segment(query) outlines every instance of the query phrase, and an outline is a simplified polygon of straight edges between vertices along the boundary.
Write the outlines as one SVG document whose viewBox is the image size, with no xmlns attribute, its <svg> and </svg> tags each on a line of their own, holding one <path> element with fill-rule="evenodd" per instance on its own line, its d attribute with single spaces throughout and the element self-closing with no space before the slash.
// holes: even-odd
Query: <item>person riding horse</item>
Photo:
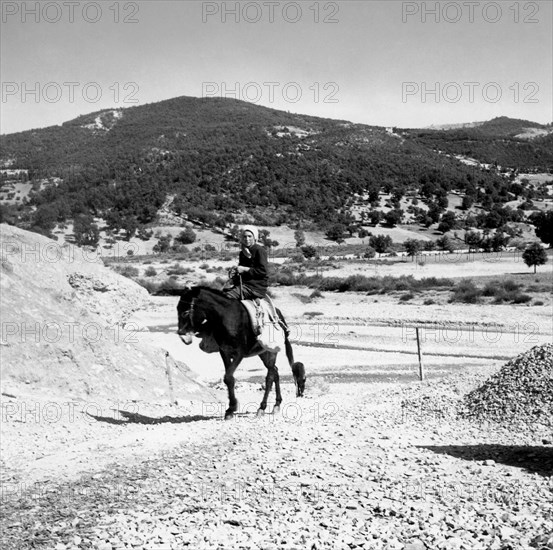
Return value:
<svg viewBox="0 0 553 550">
<path fill-rule="evenodd" d="M 268 288 L 268 262 L 266 249 L 257 243 L 258 237 L 258 231 L 256 227 L 248 225 L 243 228 L 242 243 L 242 247 L 239 257 L 238 266 L 231 270 L 231 280 L 232 286 L 223 290 L 229 298 L 254 300 L 266 297 Z"/>
</svg>

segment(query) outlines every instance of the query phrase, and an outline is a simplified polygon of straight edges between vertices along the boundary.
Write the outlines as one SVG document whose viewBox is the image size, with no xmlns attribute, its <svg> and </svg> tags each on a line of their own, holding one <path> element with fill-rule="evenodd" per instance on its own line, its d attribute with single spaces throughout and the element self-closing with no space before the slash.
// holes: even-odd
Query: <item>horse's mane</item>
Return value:
<svg viewBox="0 0 553 550">
<path fill-rule="evenodd" d="M 203 285 L 199 285 L 192 288 L 196 290 L 198 294 L 202 291 L 206 291 L 214 294 L 224 298 L 230 299 L 223 291 L 209 286 Z"/>
</svg>

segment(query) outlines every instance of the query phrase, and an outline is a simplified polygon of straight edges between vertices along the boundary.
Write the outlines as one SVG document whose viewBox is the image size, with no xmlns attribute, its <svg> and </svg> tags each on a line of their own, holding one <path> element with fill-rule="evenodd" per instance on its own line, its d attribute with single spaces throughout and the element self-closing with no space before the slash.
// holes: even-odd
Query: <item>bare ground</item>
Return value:
<svg viewBox="0 0 553 550">
<path fill-rule="evenodd" d="M 62 396 L 45 399 L 24 395 L 2 395 L 2 548 L 103 548 L 181 549 L 186 548 L 245 548 L 498 549 L 553 548 L 553 435 L 536 426 L 522 432 L 505 427 L 471 424 L 454 416 L 455 404 L 462 395 L 485 379 L 510 357 L 552 337 L 549 309 L 538 307 L 398 304 L 396 299 L 331 293 L 311 304 L 297 298 L 303 289 L 276 289 L 276 301 L 291 320 L 297 358 L 305 363 L 308 371 L 307 397 L 296 400 L 288 366 L 280 365 L 285 400 L 280 415 L 254 418 L 264 374 L 260 361 L 247 359 L 238 371 L 240 414 L 230 423 L 220 420 L 226 403 L 219 358 L 201 353 L 195 344 L 185 348 L 175 335 L 175 298 L 157 298 L 133 319 L 141 330 L 133 333 L 142 343 L 162 345 L 210 385 L 214 400 L 184 401 L 175 386 L 179 406 L 171 405 L 169 392 L 157 402 L 125 401 L 69 401 Z M 426 381 L 419 383 L 414 326 L 424 329 L 423 347 Z"/>
</svg>

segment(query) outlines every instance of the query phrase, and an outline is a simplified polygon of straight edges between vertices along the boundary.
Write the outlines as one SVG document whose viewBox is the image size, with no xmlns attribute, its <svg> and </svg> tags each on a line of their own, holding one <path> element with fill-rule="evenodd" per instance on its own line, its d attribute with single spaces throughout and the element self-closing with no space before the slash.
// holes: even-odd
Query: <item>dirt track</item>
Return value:
<svg viewBox="0 0 553 550">
<path fill-rule="evenodd" d="M 553 459 L 552 434 L 535 431 L 521 433 L 468 424 L 452 417 L 454 401 L 504 363 L 502 355 L 513 355 L 538 343 L 525 341 L 529 336 L 547 340 L 547 313 L 539 308 L 500 306 L 486 310 L 472 306 L 452 306 L 442 312 L 437 308 L 379 302 L 369 308 L 353 295 L 329 295 L 320 302 L 299 307 L 297 298 L 283 291 L 277 299 L 308 340 L 316 335 L 303 318 L 301 311 L 320 310 L 340 328 L 335 350 L 296 345 L 296 355 L 308 365 L 308 393 L 305 399 L 295 400 L 289 370 L 281 366 L 285 402 L 280 416 L 254 419 L 253 414 L 261 398 L 262 365 L 254 359 L 246 360 L 238 371 L 241 414 L 229 423 L 220 420 L 225 404 L 219 359 L 181 345 L 174 333 L 174 302 L 160 298 L 134 319 L 150 329 L 136 334 L 141 340 L 162 345 L 212 385 L 213 401 L 169 406 L 167 397 L 157 403 L 125 402 L 78 402 L 72 407 L 62 399 L 38 400 L 31 396 L 3 397 L 3 449 L 3 548 L 103 548 L 181 549 L 186 548 L 256 548 L 495 549 L 552 548 L 529 543 L 553 532 Z M 405 329 L 416 320 L 439 331 L 427 334 L 425 364 L 430 381 L 418 383 L 414 339 Z M 460 341 L 447 340 L 439 329 L 449 318 L 461 326 L 476 326 L 476 332 L 462 331 Z M 404 327 L 374 327 L 361 319 L 363 310 L 376 319 L 402 320 Z M 536 324 L 541 330 L 526 333 L 505 330 L 513 322 Z M 376 351 L 343 351 L 345 347 L 372 346 Z M 494 328 L 483 338 L 482 326 Z"/>
<path fill-rule="evenodd" d="M 552 497 L 553 446 L 541 444 L 542 434 L 517 434 L 464 424 L 450 416 L 452 402 L 483 375 L 456 376 L 446 384 L 437 381 L 394 389 L 388 384 L 327 384 L 320 380 L 311 385 L 311 396 L 299 402 L 291 399 L 291 385 L 285 386 L 286 403 L 279 418 L 270 415 L 258 420 L 246 413 L 227 423 L 206 413 L 218 413 L 216 403 L 204 404 L 204 414 L 192 414 L 160 407 L 129 414 L 99 417 L 90 425 L 89 447 L 80 451 L 81 468 L 41 470 L 24 465 L 5 479 L 3 548 L 266 548 L 527 548 L 536 536 L 553 532 L 553 504 Z M 261 395 L 254 385 L 243 384 L 239 389 L 243 409 L 258 402 Z M 54 437 L 64 430 L 81 430 L 86 420 L 80 418 L 71 426 L 59 424 L 49 434 Z M 68 446 L 65 460 L 54 456 L 54 463 L 70 465 L 69 455 L 76 450 Z M 43 481 L 38 484 L 24 483 L 34 478 Z"/>
</svg>

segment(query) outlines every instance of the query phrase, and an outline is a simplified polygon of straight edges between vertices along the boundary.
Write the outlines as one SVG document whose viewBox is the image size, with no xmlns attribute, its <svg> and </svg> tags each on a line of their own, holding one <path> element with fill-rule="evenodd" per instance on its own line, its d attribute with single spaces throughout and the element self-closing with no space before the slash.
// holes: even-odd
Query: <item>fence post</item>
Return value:
<svg viewBox="0 0 553 550">
<path fill-rule="evenodd" d="M 419 377 L 421 381 L 424 380 L 424 373 L 423 360 L 419 331 L 419 327 L 416 327 L 416 334 L 417 346 L 419 365 Z"/>
<path fill-rule="evenodd" d="M 168 380 L 170 401 L 171 405 L 177 405 L 177 402 L 174 396 L 173 384 L 171 368 L 169 360 L 170 355 L 168 351 L 165 352 L 166 366 L 166 373 Z"/>
</svg>

